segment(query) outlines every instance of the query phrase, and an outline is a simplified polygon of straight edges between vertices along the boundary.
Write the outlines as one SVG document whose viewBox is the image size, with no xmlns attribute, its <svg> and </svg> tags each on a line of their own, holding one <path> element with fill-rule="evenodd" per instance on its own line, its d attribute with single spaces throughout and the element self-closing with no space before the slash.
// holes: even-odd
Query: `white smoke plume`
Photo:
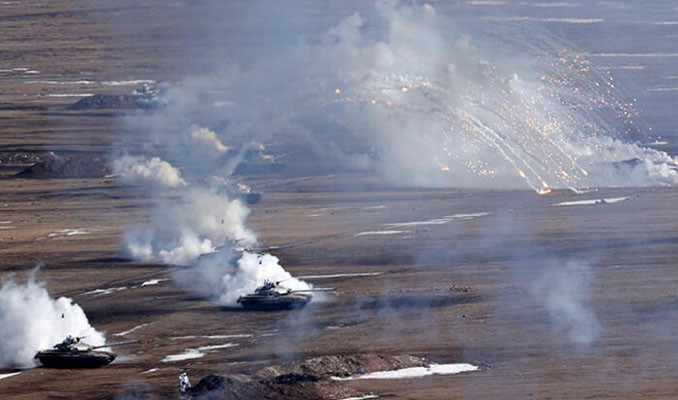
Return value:
<svg viewBox="0 0 678 400">
<path fill-rule="evenodd" d="M 141 185 L 147 185 L 170 188 L 175 188 L 185 186 L 186 182 L 182 178 L 180 172 L 168 162 L 162 160 L 158 157 L 154 157 L 149 159 L 143 156 L 133 156 L 126 154 L 114 159 L 112 164 L 114 174 L 118 176 L 122 183 Z"/>
<path fill-rule="evenodd" d="M 220 154 L 227 152 L 230 149 L 220 141 L 215 132 L 207 128 L 196 125 L 192 125 L 190 128 L 190 136 L 194 145 L 201 148 L 204 152 Z"/>
<path fill-rule="evenodd" d="M 580 345 L 590 345 L 596 339 L 602 328 L 595 313 L 590 307 L 589 303 L 591 295 L 590 283 L 592 279 L 592 273 L 589 264 L 577 261 L 569 261 L 563 264 L 555 262 L 547 266 L 539 275 L 532 285 L 532 292 L 535 297 L 542 302 L 558 329 L 566 333 L 572 343 Z"/>
<path fill-rule="evenodd" d="M 215 189 L 198 187 L 186 187 L 182 192 L 180 198 L 162 203 L 154 210 L 151 226 L 131 228 L 125 232 L 121 247 L 125 254 L 133 259 L 156 260 L 166 263 L 188 265 L 195 261 L 200 255 L 212 252 L 230 242 L 237 242 L 244 246 L 250 246 L 256 243 L 256 236 L 245 224 L 249 210 L 240 199 L 230 199 L 228 195 Z"/>
<path fill-rule="evenodd" d="M 86 342 L 93 345 L 101 345 L 105 343 L 105 336 L 91 326 L 82 308 L 67 297 L 51 298 L 43 283 L 35 282 L 35 271 L 33 271 L 24 285 L 14 281 L 13 277 L 3 277 L 0 289 L 0 367 L 21 367 L 25 368 L 35 366 L 36 362 L 33 358 L 39 350 L 52 348 L 54 344 L 61 342 L 68 335 L 80 337 L 86 336 Z"/>
</svg>

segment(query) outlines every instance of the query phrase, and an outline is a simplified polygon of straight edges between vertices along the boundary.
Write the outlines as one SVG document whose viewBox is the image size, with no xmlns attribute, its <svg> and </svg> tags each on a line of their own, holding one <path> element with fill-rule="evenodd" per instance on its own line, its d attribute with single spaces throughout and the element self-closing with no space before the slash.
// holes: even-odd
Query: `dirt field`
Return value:
<svg viewBox="0 0 678 400">
<path fill-rule="evenodd" d="M 678 192 L 674 187 L 604 189 L 578 196 L 563 190 L 539 197 L 532 191 L 500 191 L 393 188 L 372 173 L 302 174 L 299 167 L 276 173 L 242 176 L 243 181 L 264 194 L 247 221 L 260 234 L 260 242 L 295 276 L 373 273 L 369 275 L 308 279 L 318 286 L 333 286 L 337 291 L 299 311 L 249 312 L 222 307 L 174 285 L 169 266 L 121 259 L 117 251 L 124 228 L 147 222 L 154 201 L 148 191 L 120 185 L 114 178 L 63 179 L 24 179 L 11 176 L 32 163 L 31 156 L 48 151 L 71 155 L 108 157 L 114 143 L 136 136 L 120 116 L 141 111 L 67 111 L 79 97 L 49 97 L 54 94 L 125 93 L 137 86 L 105 86 L 104 80 L 176 80 L 184 67 L 175 64 L 207 50 L 184 43 L 176 21 L 184 12 L 170 3 L 157 18 L 155 3 L 50 1 L 44 3 L 20 2 L 0 5 L 0 69 L 12 71 L 0 73 L 0 159 L 7 160 L 0 168 L 0 273 L 18 273 L 19 278 L 40 263 L 39 275 L 53 296 L 69 296 L 83 308 L 94 328 L 106 332 L 109 341 L 139 339 L 141 343 L 120 348 L 118 361 L 96 370 L 61 371 L 37 368 L 0 381 L 0 399 L 135 398 L 177 398 L 179 373 L 186 371 L 194 384 L 207 374 L 249 374 L 271 365 L 321 356 L 366 354 L 422 356 L 435 363 L 470 363 L 482 367 L 476 372 L 395 380 L 359 380 L 342 383 L 350 394 L 411 399 L 502 398 L 570 399 L 595 398 L 676 398 L 678 335 L 676 249 L 678 245 Z M 587 279 L 572 288 L 591 295 L 583 300 L 595 314 L 599 330 L 590 345 L 573 343 L 569 322 L 551 314 L 537 288 L 544 265 L 559 269 L 572 260 L 583 265 Z M 188 348 L 234 344 L 208 351 L 202 358 L 163 363 L 164 357 L 183 353 Z M 561 202 L 606 198 L 626 198 L 615 204 L 553 206 Z M 137 21 L 146 28 L 122 33 L 114 21 Z M 67 85 L 28 81 L 78 79 L 95 83 Z M 119 288 L 109 294 L 87 294 L 95 289 Z M 33 75 L 17 68 L 40 71 Z M 154 278 L 158 284 L 141 286 Z"/>
</svg>

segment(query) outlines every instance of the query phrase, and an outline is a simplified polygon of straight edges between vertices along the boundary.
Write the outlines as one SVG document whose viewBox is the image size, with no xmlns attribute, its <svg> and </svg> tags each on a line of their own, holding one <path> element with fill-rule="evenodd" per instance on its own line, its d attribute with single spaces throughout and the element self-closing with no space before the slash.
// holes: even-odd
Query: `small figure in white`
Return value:
<svg viewBox="0 0 678 400">
<path fill-rule="evenodd" d="M 187 389 L 191 388 L 191 384 L 187 375 L 185 372 L 184 372 L 179 375 L 179 379 L 180 391 L 183 394 L 187 393 Z"/>
</svg>

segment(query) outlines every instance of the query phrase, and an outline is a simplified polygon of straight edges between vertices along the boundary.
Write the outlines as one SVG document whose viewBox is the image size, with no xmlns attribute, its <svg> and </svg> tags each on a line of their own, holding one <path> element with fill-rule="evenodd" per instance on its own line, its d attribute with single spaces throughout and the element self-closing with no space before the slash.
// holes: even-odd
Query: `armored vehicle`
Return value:
<svg viewBox="0 0 678 400">
<path fill-rule="evenodd" d="M 64 341 L 53 346 L 53 349 L 41 350 L 33 357 L 39 360 L 42 365 L 49 368 L 96 368 L 110 363 L 116 358 L 116 354 L 110 351 L 101 350 L 99 349 L 135 343 L 139 340 L 128 341 L 96 346 L 92 346 L 83 342 L 77 337 L 71 337 L 69 334 Z"/>
<path fill-rule="evenodd" d="M 299 290 L 294 290 L 280 286 L 280 282 L 274 282 L 266 280 L 263 285 L 259 287 L 251 294 L 240 296 L 237 302 L 242 305 L 245 309 L 252 310 L 260 310 L 265 311 L 298 309 L 302 308 L 311 301 L 312 297 L 311 292 L 334 290 L 330 288 Z"/>
</svg>

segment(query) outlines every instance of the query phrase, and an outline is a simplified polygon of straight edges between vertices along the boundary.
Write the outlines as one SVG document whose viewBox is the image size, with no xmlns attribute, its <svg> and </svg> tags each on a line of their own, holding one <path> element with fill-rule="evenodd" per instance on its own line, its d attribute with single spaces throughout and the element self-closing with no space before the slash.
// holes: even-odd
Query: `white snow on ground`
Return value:
<svg viewBox="0 0 678 400">
<path fill-rule="evenodd" d="M 213 335 L 193 336 L 195 335 L 189 336 L 184 336 L 170 337 L 171 340 L 181 340 L 201 338 L 212 339 L 221 339 L 244 338 L 249 338 L 254 336 L 251 334 L 232 334 L 228 335 Z"/>
<path fill-rule="evenodd" d="M 404 233 L 409 233 L 409 231 L 391 230 L 386 230 L 382 231 L 367 231 L 358 233 L 353 236 L 356 237 L 371 235 L 390 235 Z"/>
<path fill-rule="evenodd" d="M 81 235 L 86 235 L 91 233 L 88 232 L 83 230 L 75 229 L 76 230 L 72 230 L 66 231 L 66 236 Z"/>
<path fill-rule="evenodd" d="M 588 56 L 599 57 L 603 57 L 607 58 L 612 57 L 635 58 L 669 58 L 678 57 L 678 53 L 592 53 Z"/>
<path fill-rule="evenodd" d="M 233 334 L 231 335 L 212 335 L 202 336 L 203 338 L 212 339 L 221 339 L 240 338 L 249 338 L 254 336 L 250 334 Z"/>
<path fill-rule="evenodd" d="M 122 80 L 120 81 L 102 81 L 101 84 L 107 86 L 121 86 L 130 85 L 149 84 L 153 84 L 157 82 L 154 80 Z"/>
<path fill-rule="evenodd" d="M 197 349 L 190 348 L 186 349 L 182 354 L 168 355 L 159 362 L 173 362 L 201 358 L 205 356 L 204 352 L 209 351 L 232 347 L 239 346 L 235 343 L 226 343 L 226 344 L 207 346 L 198 347 Z"/>
<path fill-rule="evenodd" d="M 10 220 L 6 221 L 0 221 L 0 224 L 8 224 L 12 223 L 12 221 L 8 221 Z"/>
<path fill-rule="evenodd" d="M 619 197 L 615 198 L 605 198 L 585 200 L 573 201 L 569 201 L 557 203 L 551 206 L 562 206 L 585 205 L 608 204 L 613 204 L 619 202 L 624 201 L 629 199 L 629 197 Z"/>
<path fill-rule="evenodd" d="M 13 376 L 20 374 L 22 371 L 18 372 L 17 372 L 5 374 L 0 374 L 0 380 L 12 377 Z"/>
<path fill-rule="evenodd" d="M 622 65 L 618 66 L 601 66 L 600 69 L 603 70 L 641 70 L 645 69 L 645 66 L 635 65 Z"/>
<path fill-rule="evenodd" d="M 483 0 L 471 0 L 466 2 L 467 5 L 478 6 L 499 6 L 499 5 L 503 6 L 508 4 L 507 2 L 503 1 Z"/>
<path fill-rule="evenodd" d="M 376 206 L 369 206 L 362 208 L 366 210 L 375 209 L 383 209 L 387 207 L 384 205 L 378 205 Z"/>
<path fill-rule="evenodd" d="M 139 373 L 142 374 L 146 374 L 158 371 L 160 369 L 158 368 L 153 368 L 151 369 L 150 369 L 146 371 Z"/>
<path fill-rule="evenodd" d="M 365 395 L 367 396 L 355 397 L 351 397 L 340 399 L 341 400 L 359 400 L 374 399 L 380 397 L 376 395 Z"/>
<path fill-rule="evenodd" d="M 520 5 L 524 6 L 528 6 L 542 8 L 573 8 L 580 7 L 580 4 L 561 2 L 549 3 L 545 3 L 543 2 L 539 3 L 521 2 Z"/>
<path fill-rule="evenodd" d="M 67 80 L 63 81 L 49 80 L 30 80 L 22 82 L 28 84 L 36 84 L 59 85 L 89 85 L 95 83 L 88 80 Z"/>
<path fill-rule="evenodd" d="M 185 349 L 184 353 L 172 355 L 167 356 L 159 361 L 165 363 L 169 362 L 173 362 L 186 360 L 193 359 L 202 358 L 205 354 L 200 352 L 195 349 Z"/>
<path fill-rule="evenodd" d="M 651 88 L 647 89 L 647 91 L 654 92 L 671 92 L 678 91 L 678 87 L 660 87 L 656 88 Z"/>
<path fill-rule="evenodd" d="M 47 94 L 47 97 L 60 97 L 58 98 L 67 97 L 89 97 L 95 95 L 92 93 L 58 93 L 56 94 Z"/>
<path fill-rule="evenodd" d="M 333 380 L 343 381 L 345 380 L 368 379 L 398 379 L 424 377 L 426 376 L 435 375 L 457 374 L 459 373 L 478 370 L 477 366 L 465 363 L 458 363 L 454 364 L 432 364 L 428 367 L 418 367 L 406 368 L 398 370 L 388 371 L 381 371 L 368 374 L 354 376 L 342 378 L 343 377 L 332 377 Z"/>
<path fill-rule="evenodd" d="M 161 282 L 169 280 L 167 279 L 153 279 L 146 281 L 141 284 L 140 287 L 150 286 L 154 285 L 158 285 Z"/>
<path fill-rule="evenodd" d="M 144 327 L 150 325 L 150 323 L 144 323 L 146 324 L 139 325 L 134 327 L 129 330 L 114 334 L 112 335 L 115 336 L 124 336 L 135 331 Z"/>
<path fill-rule="evenodd" d="M 115 288 L 97 289 L 83 293 L 85 295 L 92 294 L 90 295 L 99 296 L 105 295 L 124 290 L 129 289 L 126 287 L 113 287 Z"/>
<path fill-rule="evenodd" d="M 553 22 L 560 23 L 577 24 L 600 23 L 605 21 L 601 18 L 543 18 L 527 16 L 494 17 L 489 16 L 487 17 L 482 17 L 481 19 L 486 21 L 507 22 L 531 21 L 540 22 Z"/>
<path fill-rule="evenodd" d="M 197 348 L 198 351 L 209 351 L 239 346 L 237 343 L 228 343 L 224 344 L 216 345 L 202 346 Z"/>
<path fill-rule="evenodd" d="M 422 221 L 416 221 L 396 223 L 387 223 L 383 225 L 394 227 L 407 227 L 411 226 L 434 225 L 439 225 L 446 224 L 454 220 L 468 220 L 489 215 L 489 212 L 479 212 L 481 213 L 463 214 L 456 214 L 434 219 Z"/>
<path fill-rule="evenodd" d="M 13 226 L 6 225 L 4 226 L 0 226 L 0 229 L 8 230 L 10 229 L 14 229 L 17 227 Z"/>
<path fill-rule="evenodd" d="M 380 272 L 368 272 L 364 273 L 342 273 L 338 274 L 318 275 L 308 275 L 296 277 L 299 279 L 324 279 L 344 277 L 356 277 L 373 276 L 377 276 L 383 274 Z"/>
<path fill-rule="evenodd" d="M 45 237 L 36 238 L 36 241 L 41 240 L 43 240 L 47 238 L 53 238 L 67 236 L 83 235 L 87 235 L 91 233 L 81 229 L 62 229 L 60 230 L 49 234 Z"/>
</svg>

